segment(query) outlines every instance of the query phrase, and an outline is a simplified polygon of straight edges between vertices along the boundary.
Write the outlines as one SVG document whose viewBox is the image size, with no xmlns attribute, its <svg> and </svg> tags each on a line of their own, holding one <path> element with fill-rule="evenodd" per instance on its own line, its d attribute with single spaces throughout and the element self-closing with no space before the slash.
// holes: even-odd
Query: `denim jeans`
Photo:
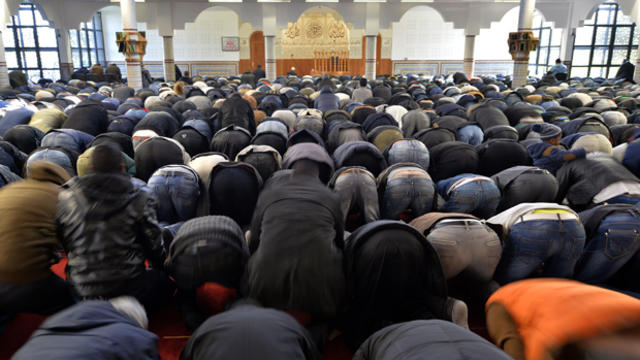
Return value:
<svg viewBox="0 0 640 360">
<path fill-rule="evenodd" d="M 494 182 L 483 180 L 477 180 L 462 185 L 454 189 L 449 195 L 449 197 L 439 211 L 444 212 L 449 212 L 468 213 L 483 219 L 487 219 L 495 214 L 501 198 L 500 191 Z"/>
<path fill-rule="evenodd" d="M 391 172 L 386 185 L 380 206 L 382 218 L 396 220 L 400 219 L 403 214 L 409 217 L 402 220 L 410 220 L 417 217 L 434 210 L 435 204 L 434 198 L 436 196 L 434 183 L 426 173 L 419 173 L 415 171 L 407 171 L 403 168 Z"/>
<path fill-rule="evenodd" d="M 416 139 L 401 139 L 394 142 L 388 150 L 387 156 L 387 160 L 390 165 L 403 162 L 410 162 L 418 164 L 426 170 L 429 170 L 430 158 L 430 153 L 423 143 Z"/>
<path fill-rule="evenodd" d="M 624 195 L 619 195 L 606 200 L 605 202 L 611 204 L 617 204 L 621 203 L 626 204 L 630 204 L 634 205 L 640 203 L 640 197 L 639 197 L 635 195 L 626 195 L 622 194 Z"/>
<path fill-rule="evenodd" d="M 363 222 L 367 223 L 378 220 L 380 217 L 379 203 L 376 185 L 376 180 L 371 173 L 363 169 L 350 169 L 347 171 L 343 171 L 337 178 L 335 182 L 334 189 L 340 197 L 342 214 L 345 221 L 351 212 L 360 212 Z"/>
<path fill-rule="evenodd" d="M 596 235 L 587 241 L 584 251 L 576 266 L 575 273 L 575 278 L 580 281 L 595 284 L 603 282 L 607 280 L 616 273 L 628 262 L 633 258 L 640 248 L 640 219 L 629 213 L 614 213 L 605 218 L 600 224 Z"/>
<path fill-rule="evenodd" d="M 171 224 L 186 221 L 196 216 L 196 212 L 200 193 L 200 189 L 198 183 L 198 178 L 196 174 L 182 166 L 166 166 L 156 171 L 151 177 L 148 182 L 148 186 L 155 195 L 157 199 L 157 216 L 160 223 Z"/>
<path fill-rule="evenodd" d="M 457 131 L 457 135 L 458 141 L 464 142 L 471 145 L 475 146 L 480 144 L 483 142 L 484 136 L 482 129 L 476 125 L 468 125 L 461 128 Z"/>
<path fill-rule="evenodd" d="M 548 277 L 571 278 L 573 274 L 575 265 L 583 250 L 585 239 L 585 232 L 581 223 L 576 220 L 533 220 L 517 223 L 512 226 L 507 239 L 504 243 L 502 257 L 495 274 L 494 278 L 502 285 L 527 278 L 543 264 L 543 276 Z"/>
<path fill-rule="evenodd" d="M 501 256 L 502 248 L 500 240 L 495 232 L 477 220 L 456 219 L 452 221 L 442 221 L 435 225 L 433 229 L 427 236 L 427 240 L 432 244 L 439 256 L 445 278 L 450 279 L 464 272 L 468 273 L 471 277 L 483 283 L 487 283 L 492 279 Z"/>
</svg>

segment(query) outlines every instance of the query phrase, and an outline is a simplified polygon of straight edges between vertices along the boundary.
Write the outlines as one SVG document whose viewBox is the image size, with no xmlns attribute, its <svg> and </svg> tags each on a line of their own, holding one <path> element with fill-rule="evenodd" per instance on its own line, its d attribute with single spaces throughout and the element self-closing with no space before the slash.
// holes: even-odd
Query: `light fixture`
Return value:
<svg viewBox="0 0 640 360">
<path fill-rule="evenodd" d="M 305 2 L 310 3 L 339 3 L 339 0 L 305 0 Z"/>
<path fill-rule="evenodd" d="M 257 0 L 257 2 L 262 3 L 289 3 L 292 1 L 290 0 Z"/>
<path fill-rule="evenodd" d="M 243 1 L 241 0 L 207 0 L 211 3 L 240 3 Z"/>
<path fill-rule="evenodd" d="M 432 3 L 435 1 L 433 0 L 401 0 L 401 2 L 406 3 Z"/>
<path fill-rule="evenodd" d="M 354 3 L 386 3 L 386 0 L 353 0 Z"/>
<path fill-rule="evenodd" d="M 143 3 L 146 1 L 144 0 L 133 0 L 137 3 Z M 110 0 L 110 2 L 116 3 L 120 3 L 120 0 Z"/>
</svg>

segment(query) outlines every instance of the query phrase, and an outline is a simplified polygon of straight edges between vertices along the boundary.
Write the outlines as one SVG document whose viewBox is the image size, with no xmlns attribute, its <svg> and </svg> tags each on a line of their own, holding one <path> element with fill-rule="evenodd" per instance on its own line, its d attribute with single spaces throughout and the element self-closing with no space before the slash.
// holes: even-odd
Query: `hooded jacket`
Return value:
<svg viewBox="0 0 640 360">
<path fill-rule="evenodd" d="M 101 133 L 106 132 L 109 122 L 107 111 L 100 103 L 90 100 L 85 100 L 72 109 L 62 127 L 82 131 L 93 136 L 97 136 Z"/>
<path fill-rule="evenodd" d="M 0 222 L 0 283 L 30 283 L 46 278 L 50 273 L 49 266 L 58 261 L 53 254 L 59 245 L 56 235 L 56 225 L 55 221 L 57 200 L 61 185 L 69 179 L 68 173 L 60 167 L 52 163 L 46 162 L 38 162 L 31 165 L 29 177 L 25 180 L 13 183 L 0 189 Z"/>
<path fill-rule="evenodd" d="M 555 174 L 560 167 L 565 163 L 564 156 L 572 154 L 577 158 L 584 158 L 586 155 L 586 150 L 582 148 L 571 150 L 564 150 L 561 148 L 545 142 L 541 142 L 539 143 L 535 143 L 527 146 L 527 150 L 530 156 L 533 160 L 533 165 L 547 170 L 553 174 Z M 554 147 L 546 155 L 545 153 L 549 147 Z"/>
<path fill-rule="evenodd" d="M 132 319 L 117 310 L 108 301 L 85 301 L 58 313 L 47 319 L 31 337 L 28 341 L 12 358 L 17 360 L 36 359 L 69 359 L 124 360 L 134 359 L 143 360 L 159 360 L 158 347 L 158 339 L 156 335 L 142 328 Z"/>
<path fill-rule="evenodd" d="M 180 360 L 210 360 L 235 359 L 254 360 L 263 359 L 290 359 L 294 360 L 313 359 L 320 359 L 317 349 L 306 330 L 291 316 L 283 312 L 272 309 L 263 308 L 250 303 L 237 303 L 230 310 L 212 317 L 205 322 L 194 332 L 181 353 Z"/>
<path fill-rule="evenodd" d="M 160 238 L 160 228 L 156 221 L 155 200 L 149 189 L 138 181 L 123 173 L 95 173 L 79 178 L 75 178 L 68 182 L 59 196 L 57 221 L 59 221 L 61 241 L 69 259 L 66 269 L 67 280 L 73 285 L 78 295 L 82 297 L 114 296 L 121 295 L 127 283 L 142 275 L 145 270 L 145 260 L 148 259 L 154 268 L 161 269 L 164 254 Z"/>
</svg>

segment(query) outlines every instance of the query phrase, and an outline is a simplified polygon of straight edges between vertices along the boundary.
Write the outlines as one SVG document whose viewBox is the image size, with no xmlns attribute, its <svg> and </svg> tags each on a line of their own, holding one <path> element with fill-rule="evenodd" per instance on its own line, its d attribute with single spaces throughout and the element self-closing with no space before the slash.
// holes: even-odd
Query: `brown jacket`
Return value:
<svg viewBox="0 0 640 360">
<path fill-rule="evenodd" d="M 60 185 L 69 179 L 68 173 L 58 165 L 48 162 L 38 162 L 30 166 L 30 173 L 28 179 L 10 184 L 0 189 L 0 246 L 0 282 L 4 283 L 17 284 L 34 282 L 47 277 L 50 273 L 49 267 L 55 262 L 54 250 L 58 244 L 55 219 L 57 210 L 57 202 Z"/>
</svg>

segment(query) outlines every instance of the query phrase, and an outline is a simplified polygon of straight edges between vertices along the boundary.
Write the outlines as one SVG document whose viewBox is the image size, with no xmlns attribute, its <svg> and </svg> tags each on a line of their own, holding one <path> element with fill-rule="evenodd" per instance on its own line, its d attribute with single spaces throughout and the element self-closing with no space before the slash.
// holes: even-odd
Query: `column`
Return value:
<svg viewBox="0 0 640 360">
<path fill-rule="evenodd" d="M 567 27 L 563 29 L 563 37 L 561 43 L 561 59 L 565 65 L 569 68 L 571 67 L 573 52 L 573 46 L 575 34 L 575 23 L 573 18 L 574 16 L 574 5 L 573 1 L 568 3 L 569 9 L 567 23 Z"/>
<path fill-rule="evenodd" d="M 265 35 L 265 73 L 268 80 L 272 81 L 276 79 L 276 67 L 275 44 L 275 35 Z"/>
<path fill-rule="evenodd" d="M 475 62 L 474 57 L 475 43 L 475 39 L 476 35 L 465 35 L 465 44 L 464 63 L 463 67 L 464 71 L 468 78 L 472 77 L 474 73 Z"/>
<path fill-rule="evenodd" d="M 132 37 L 137 39 L 137 25 L 135 4 L 134 0 L 120 0 L 121 13 L 123 28 L 123 32 L 127 33 Z M 128 86 L 135 89 L 139 89 L 143 87 L 142 76 L 142 59 L 140 55 L 134 55 L 125 57 Z"/>
<path fill-rule="evenodd" d="M 70 80 L 73 72 L 73 65 L 71 49 L 70 45 L 69 30 L 62 28 L 58 30 L 58 48 L 60 59 L 60 69 L 61 79 L 66 81 Z"/>
<path fill-rule="evenodd" d="M 518 31 L 522 31 L 531 30 L 533 17 L 535 9 L 535 0 L 520 0 L 520 6 Z M 521 87 L 525 85 L 528 71 L 529 55 L 527 52 L 526 55 L 518 58 L 514 60 L 514 71 L 513 75 L 512 88 Z"/>
<path fill-rule="evenodd" d="M 173 43 L 173 36 L 163 36 L 164 61 L 164 76 L 166 82 L 171 82 L 176 81 L 175 65 Z"/>
<path fill-rule="evenodd" d="M 8 75 L 8 71 L 5 54 L 5 50 L 2 36 L 2 32 L 0 30 L 0 88 L 11 88 L 11 87 Z"/>
<path fill-rule="evenodd" d="M 371 80 L 375 80 L 376 76 L 376 58 L 377 36 L 371 35 L 366 35 L 365 38 L 365 78 Z"/>
</svg>

